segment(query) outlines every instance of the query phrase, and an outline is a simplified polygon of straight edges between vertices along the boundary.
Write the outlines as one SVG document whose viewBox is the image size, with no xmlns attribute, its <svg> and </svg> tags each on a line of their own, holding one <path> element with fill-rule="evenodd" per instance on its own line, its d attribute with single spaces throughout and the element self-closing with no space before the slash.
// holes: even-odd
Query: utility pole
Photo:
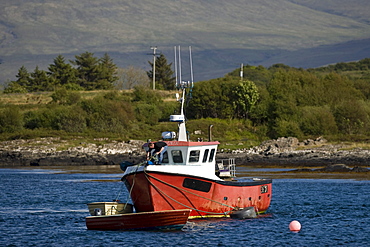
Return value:
<svg viewBox="0 0 370 247">
<path fill-rule="evenodd" d="M 156 64 L 155 66 L 156 60 L 156 52 L 157 46 L 151 46 L 151 48 L 153 51 L 153 67 L 152 72 L 153 70 L 153 90 L 155 90 L 155 76 Z"/>
</svg>

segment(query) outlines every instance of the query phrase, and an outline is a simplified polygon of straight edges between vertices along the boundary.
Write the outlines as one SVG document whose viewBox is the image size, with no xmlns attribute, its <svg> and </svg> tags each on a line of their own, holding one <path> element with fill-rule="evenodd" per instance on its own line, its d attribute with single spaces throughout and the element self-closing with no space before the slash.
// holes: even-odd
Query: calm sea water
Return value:
<svg viewBox="0 0 370 247">
<path fill-rule="evenodd" d="M 192 220 L 180 231 L 169 232 L 151 231 L 92 231 L 86 229 L 85 218 L 88 214 L 86 203 L 97 201 L 110 201 L 118 197 L 122 201 L 126 201 L 127 193 L 119 182 L 111 182 L 112 179 L 120 180 L 120 174 L 65 174 L 47 170 L 24 170 L 0 169 L 0 188 L 1 192 L 0 203 L 0 246 L 189 246 L 339 246 L 370 246 L 370 181 L 311 179 L 277 179 L 273 181 L 273 196 L 271 206 L 267 214 L 256 219 L 242 220 L 224 219 Z M 294 220 L 299 220 L 303 228 L 297 233 L 289 231 L 289 223 Z"/>
</svg>

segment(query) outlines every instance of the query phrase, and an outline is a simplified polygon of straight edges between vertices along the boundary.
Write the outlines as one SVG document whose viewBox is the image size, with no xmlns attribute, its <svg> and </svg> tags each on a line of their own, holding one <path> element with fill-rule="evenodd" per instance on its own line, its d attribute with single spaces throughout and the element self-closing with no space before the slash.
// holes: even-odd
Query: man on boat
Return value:
<svg viewBox="0 0 370 247">
<path fill-rule="evenodd" d="M 147 160 L 149 160 L 151 156 L 157 155 L 158 157 L 158 164 L 161 164 L 163 159 L 163 155 L 167 150 L 167 145 L 165 142 L 159 141 L 157 142 L 150 142 L 148 145 L 149 149 L 147 152 L 147 157 L 146 155 Z"/>
</svg>

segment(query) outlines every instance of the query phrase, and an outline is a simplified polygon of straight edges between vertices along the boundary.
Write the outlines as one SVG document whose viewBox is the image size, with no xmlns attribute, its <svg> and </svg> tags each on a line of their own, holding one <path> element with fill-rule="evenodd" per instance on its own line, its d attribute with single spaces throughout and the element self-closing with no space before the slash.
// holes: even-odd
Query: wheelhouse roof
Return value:
<svg viewBox="0 0 370 247">
<path fill-rule="evenodd" d="M 195 142 L 179 141 L 164 141 L 166 142 L 168 146 L 189 146 L 187 147 L 194 146 L 203 146 L 216 145 L 221 144 L 217 141 L 205 142 Z"/>
</svg>

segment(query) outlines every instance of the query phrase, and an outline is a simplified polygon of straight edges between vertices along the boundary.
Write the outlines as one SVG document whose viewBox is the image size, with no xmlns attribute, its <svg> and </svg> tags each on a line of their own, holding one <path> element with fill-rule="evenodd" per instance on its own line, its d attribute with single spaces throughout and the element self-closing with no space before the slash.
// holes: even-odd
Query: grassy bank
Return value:
<svg viewBox="0 0 370 247">
<path fill-rule="evenodd" d="M 79 95 L 78 102 L 71 105 L 58 104 L 52 100 L 54 92 L 15 94 L 0 94 L 0 113 L 7 110 L 11 117 L 22 118 L 26 115 L 34 122 L 43 123 L 48 122 L 52 118 L 56 118 L 53 125 L 46 127 L 40 127 L 28 128 L 21 126 L 16 130 L 0 132 L 0 141 L 23 139 L 33 139 L 49 137 L 56 137 L 63 141 L 63 147 L 79 146 L 82 143 L 94 143 L 98 145 L 104 142 L 136 140 L 146 141 L 148 139 L 157 140 L 161 138 L 161 133 L 165 131 L 177 131 L 177 124 L 168 121 L 169 115 L 173 113 L 178 104 L 175 100 L 175 91 L 155 91 L 141 92 L 140 101 L 133 100 L 135 96 L 134 90 L 108 91 L 101 90 L 99 91 L 80 91 L 75 93 Z M 187 129 L 191 140 L 195 142 L 199 139 L 206 140 L 210 139 L 220 141 L 220 149 L 232 150 L 249 148 L 260 145 L 264 141 L 269 139 L 266 135 L 266 126 L 262 125 L 256 126 L 250 120 L 206 118 L 204 119 L 192 119 L 187 121 Z M 347 149 L 361 148 L 370 150 L 369 137 L 364 135 L 348 135 L 339 134 L 323 136 L 332 144 L 344 143 Z M 108 119 L 114 120 L 118 116 L 122 123 L 128 123 L 127 125 L 118 129 L 109 125 L 113 122 L 104 122 L 108 113 Z M 95 129 L 86 127 L 87 120 L 91 123 L 102 121 L 102 125 Z M 72 131 L 75 122 L 85 124 L 84 129 L 78 132 Z M 133 109 L 122 114 L 121 102 L 125 103 L 124 107 Z M 59 128 L 59 121 L 63 121 L 70 129 Z M 299 141 L 316 138 L 319 136 L 306 136 Z M 98 109 L 94 112 L 90 112 L 80 109 L 83 104 L 87 110 Z M 81 120 L 79 112 L 75 113 L 76 109 L 85 114 Z M 23 124 L 27 120 L 21 119 L 17 124 Z M 71 119 L 71 123 L 64 121 L 66 117 Z M 14 111 L 19 111 L 17 116 L 12 115 Z M 109 127 L 109 131 L 102 130 L 103 127 Z"/>
</svg>

